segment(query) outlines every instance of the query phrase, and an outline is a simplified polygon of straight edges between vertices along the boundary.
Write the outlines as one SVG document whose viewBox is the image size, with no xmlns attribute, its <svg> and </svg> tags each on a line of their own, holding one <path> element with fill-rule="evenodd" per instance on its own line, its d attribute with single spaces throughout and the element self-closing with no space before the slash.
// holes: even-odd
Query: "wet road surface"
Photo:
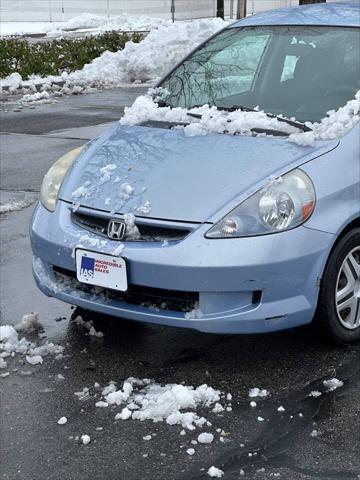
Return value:
<svg viewBox="0 0 360 480">
<path fill-rule="evenodd" d="M 94 315 L 95 327 L 105 333 L 104 339 L 91 337 L 70 318 L 78 315 L 69 306 L 43 296 L 32 282 L 28 226 L 33 206 L 0 216 L 1 248 L 0 274 L 1 290 L 1 324 L 18 324 L 25 312 L 38 311 L 48 339 L 65 346 L 64 358 L 46 357 L 43 365 L 30 366 L 21 355 L 9 360 L 8 377 L 0 378 L 0 479 L 55 480 L 136 480 L 145 479 L 174 480 L 207 479 L 207 469 L 213 464 L 225 472 L 224 479 L 360 479 L 360 346 L 335 348 L 324 343 L 310 327 L 271 335 L 245 336 L 212 335 L 133 323 Z M 2 112 L 0 145 L 1 161 L 1 204 L 15 200 L 26 200 L 29 204 L 37 197 L 42 177 L 51 163 L 62 154 L 96 135 L 105 125 L 121 115 L 123 107 L 142 90 L 128 89 L 62 99 L 59 104 L 26 109 L 21 112 Z M 121 383 L 129 376 L 154 379 L 157 383 L 182 383 L 195 386 L 205 383 L 233 395 L 232 411 L 216 414 L 208 410 L 200 411 L 212 424 L 211 433 L 220 427 L 225 433 L 223 443 L 216 432 L 213 444 L 195 446 L 196 454 L 190 457 L 186 452 L 201 430 L 180 435 L 181 427 L 161 423 L 113 420 L 120 407 L 96 408 L 95 404 L 100 398 L 95 382 L 105 387 L 111 380 Z M 251 408 L 247 390 L 254 387 L 269 389 L 270 397 L 257 400 L 257 407 Z M 334 376 L 344 381 L 344 387 L 328 393 L 321 382 Z M 89 445 L 82 445 L 74 438 L 85 433 L 92 437 Z M 73 393 L 89 387 L 89 396 L 80 401 Z M 60 428 L 56 420 L 65 415 L 69 422 Z M 315 389 L 324 393 L 316 398 L 307 396 Z M 150 442 L 142 440 L 148 433 L 154 435 Z M 310 436 L 315 430 L 320 435 Z"/>
</svg>

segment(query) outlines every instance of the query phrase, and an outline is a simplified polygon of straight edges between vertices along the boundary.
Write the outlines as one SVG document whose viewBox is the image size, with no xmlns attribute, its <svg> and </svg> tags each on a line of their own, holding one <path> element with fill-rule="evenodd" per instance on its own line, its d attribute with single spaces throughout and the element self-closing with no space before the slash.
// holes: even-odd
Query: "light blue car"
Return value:
<svg viewBox="0 0 360 480">
<path fill-rule="evenodd" d="M 336 341 L 346 343 L 360 339 L 360 123 L 328 139 L 317 139 L 310 145 L 291 142 L 283 130 L 255 127 L 246 134 L 234 135 L 227 132 L 188 136 L 178 123 L 158 120 L 131 126 L 117 124 L 82 148 L 69 153 L 55 163 L 45 177 L 31 224 L 34 278 L 39 288 L 46 294 L 85 309 L 132 320 L 217 333 L 245 334 L 277 331 L 315 322 Z M 300 133 L 311 132 L 310 123 L 320 122 L 327 112 L 345 106 L 360 89 L 360 5 L 356 3 L 322 4 L 277 10 L 247 18 L 232 24 L 200 46 L 159 83 L 166 95 L 157 105 L 189 109 L 206 104 L 217 106 L 221 112 L 248 111 L 258 107 Z"/>
</svg>

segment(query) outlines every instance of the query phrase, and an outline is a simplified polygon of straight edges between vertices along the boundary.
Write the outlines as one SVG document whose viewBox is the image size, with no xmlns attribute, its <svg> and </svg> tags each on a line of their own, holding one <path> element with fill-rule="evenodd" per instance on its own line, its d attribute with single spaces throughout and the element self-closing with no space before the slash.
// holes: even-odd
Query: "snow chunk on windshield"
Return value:
<svg viewBox="0 0 360 480">
<path fill-rule="evenodd" d="M 328 112 L 328 116 L 323 119 L 320 123 L 306 123 L 313 130 L 309 132 L 296 133 L 289 136 L 289 140 L 301 146 L 312 146 L 316 140 L 333 140 L 341 137 L 351 130 L 359 121 L 360 107 L 360 90 L 355 94 L 355 99 L 351 100 L 344 106 L 335 111 L 335 110 Z"/>
<path fill-rule="evenodd" d="M 271 118 L 263 111 L 243 111 L 239 109 L 231 112 L 220 110 L 214 106 L 205 105 L 187 110 L 180 107 L 161 106 L 155 101 L 159 98 L 158 89 L 150 89 L 148 94 L 138 97 L 132 106 L 125 109 L 125 115 L 120 120 L 121 125 L 136 125 L 151 120 L 178 123 L 177 129 L 183 129 L 186 135 L 192 136 L 197 135 L 205 135 L 211 133 L 226 133 L 232 135 L 245 135 L 254 134 L 253 129 L 276 130 L 288 136 L 288 140 L 302 146 L 312 146 L 316 140 L 332 140 L 342 136 L 353 128 L 359 120 L 360 104 L 360 90 L 356 95 L 355 99 L 350 101 L 343 107 L 336 111 L 330 111 L 327 116 L 319 123 L 305 122 L 311 131 L 301 131 L 297 127 L 284 122 L 276 118 Z M 256 135 L 264 135 L 264 133 L 255 132 Z M 184 123 L 188 125 L 180 125 Z"/>
</svg>

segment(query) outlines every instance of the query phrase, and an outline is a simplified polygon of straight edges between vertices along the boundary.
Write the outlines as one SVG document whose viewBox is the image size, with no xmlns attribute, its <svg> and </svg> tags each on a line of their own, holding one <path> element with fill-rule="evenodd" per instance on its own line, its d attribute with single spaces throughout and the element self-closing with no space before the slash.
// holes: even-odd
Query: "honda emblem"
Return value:
<svg viewBox="0 0 360 480">
<path fill-rule="evenodd" d="M 126 224 L 124 221 L 118 220 L 110 220 L 108 225 L 108 229 L 107 233 L 109 238 L 115 240 L 121 240 L 124 238 L 126 231 Z"/>
</svg>

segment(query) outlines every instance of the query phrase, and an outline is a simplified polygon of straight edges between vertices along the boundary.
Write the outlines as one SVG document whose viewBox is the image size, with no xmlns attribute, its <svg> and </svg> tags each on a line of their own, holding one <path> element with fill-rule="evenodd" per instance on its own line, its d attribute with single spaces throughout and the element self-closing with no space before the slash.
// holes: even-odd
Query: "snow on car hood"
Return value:
<svg viewBox="0 0 360 480">
<path fill-rule="evenodd" d="M 152 218 L 193 222 L 215 221 L 218 213 L 228 206 L 232 207 L 264 185 L 271 177 L 280 175 L 336 147 L 338 141 L 317 142 L 314 146 L 303 147 L 290 142 L 286 138 L 239 136 L 212 133 L 205 136 L 188 136 L 182 130 L 140 126 L 124 126 L 117 124 L 99 138 L 91 142 L 87 150 L 79 157 L 63 184 L 59 198 L 72 204 L 76 207 L 81 206 L 120 214 L 131 213 Z"/>
</svg>

